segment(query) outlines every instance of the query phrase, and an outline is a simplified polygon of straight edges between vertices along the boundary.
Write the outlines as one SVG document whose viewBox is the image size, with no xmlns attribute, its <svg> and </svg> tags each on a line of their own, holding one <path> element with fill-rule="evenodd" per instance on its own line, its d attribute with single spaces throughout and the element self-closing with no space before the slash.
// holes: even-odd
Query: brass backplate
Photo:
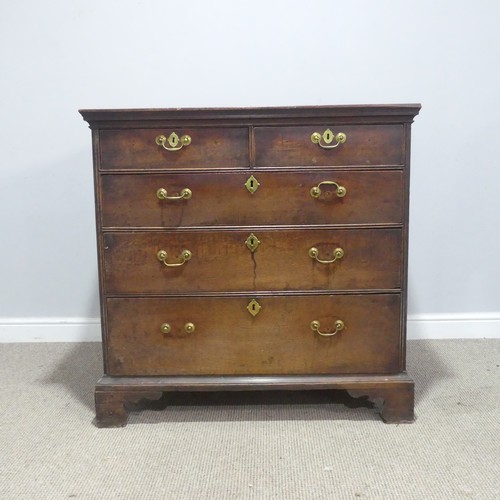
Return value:
<svg viewBox="0 0 500 500">
<path fill-rule="evenodd" d="M 254 194 L 257 190 L 259 188 L 260 184 L 256 178 L 252 175 L 246 180 L 245 185 L 248 191 L 252 194 Z"/>
<path fill-rule="evenodd" d="M 262 307 L 258 302 L 257 300 L 253 299 L 248 303 L 247 308 L 247 309 L 251 315 L 255 317 L 260 311 L 262 308 Z"/>
<path fill-rule="evenodd" d="M 246 240 L 245 243 L 248 249 L 253 253 L 261 243 L 256 236 L 252 233 L 251 233 Z"/>
</svg>

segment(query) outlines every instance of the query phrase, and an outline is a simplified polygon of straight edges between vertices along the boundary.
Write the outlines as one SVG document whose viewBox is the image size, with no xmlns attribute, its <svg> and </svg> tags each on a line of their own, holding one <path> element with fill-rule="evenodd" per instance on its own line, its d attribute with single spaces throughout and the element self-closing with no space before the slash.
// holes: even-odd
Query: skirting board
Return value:
<svg viewBox="0 0 500 500">
<path fill-rule="evenodd" d="M 43 342 L 96 342 L 101 340 L 100 318 L 0 318 L 0 343 Z M 435 339 L 500 338 L 500 312 L 496 313 L 438 314 L 422 314 L 408 316 L 408 339 Z"/>
</svg>

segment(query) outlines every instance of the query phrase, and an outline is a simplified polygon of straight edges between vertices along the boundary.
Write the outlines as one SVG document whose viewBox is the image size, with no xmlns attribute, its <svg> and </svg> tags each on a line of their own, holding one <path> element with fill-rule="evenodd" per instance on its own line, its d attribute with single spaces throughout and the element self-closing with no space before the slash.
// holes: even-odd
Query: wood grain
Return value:
<svg viewBox="0 0 500 500">
<path fill-rule="evenodd" d="M 251 231 L 235 230 L 139 232 L 104 233 L 104 247 L 106 292 L 114 294 L 183 293 L 266 290 L 320 290 L 399 289 L 401 281 L 401 231 L 397 229 L 355 229 L 339 230 L 331 229 L 273 230 L 254 228 L 252 232 L 261 242 L 253 254 L 244 244 Z M 162 249 L 168 252 L 168 263 L 180 262 L 182 250 L 187 249 L 192 252 L 192 258 L 180 267 L 166 267 L 155 255 Z M 311 247 L 318 248 L 321 260 L 332 260 L 334 250 L 339 247 L 345 251 L 344 257 L 330 264 L 322 264 L 311 258 L 308 252 Z"/>
<path fill-rule="evenodd" d="M 304 297 L 257 297 L 262 309 L 254 318 L 246 308 L 253 295 L 243 298 L 230 298 L 108 299 L 109 331 L 108 367 L 110 375 L 199 375 L 252 374 L 397 373 L 400 368 L 398 357 L 400 320 L 399 315 L 400 299 L 398 294 Z M 310 321 L 320 320 L 321 329 L 328 333 L 337 319 L 344 320 L 345 329 L 331 337 L 323 337 L 310 329 Z M 171 325 L 171 333 L 164 335 L 159 328 L 165 321 Z M 195 324 L 196 330 L 187 334 L 183 326 L 189 322 Z"/>
<path fill-rule="evenodd" d="M 216 176 L 211 173 L 180 173 L 136 175 L 101 175 L 103 227 L 177 227 L 200 226 L 282 225 L 403 223 L 403 171 L 363 171 L 307 170 L 299 172 L 252 172 L 260 186 L 253 195 L 244 187 L 250 173 L 222 173 Z M 339 198 L 332 187 L 323 186 L 321 197 L 314 199 L 310 194 L 310 189 L 323 181 L 334 181 L 348 189 L 346 196 Z M 189 200 L 159 200 L 156 195 L 158 188 L 165 188 L 170 196 L 178 195 L 183 188 L 190 188 L 193 194 Z"/>
<path fill-rule="evenodd" d="M 249 166 L 248 143 L 248 128 L 186 128 L 119 130 L 105 130 L 100 132 L 100 166 L 101 170 L 124 169 L 133 169 L 137 170 L 174 168 L 179 169 L 208 168 L 241 168 Z M 161 134 L 168 137 L 174 130 L 179 137 L 185 134 L 189 135 L 192 140 L 191 144 L 178 151 L 168 151 L 155 143 L 155 138 Z"/>
<path fill-rule="evenodd" d="M 403 125 L 359 125 L 358 126 L 327 124 L 323 126 L 281 127 L 255 127 L 256 166 L 262 168 L 292 166 L 307 166 L 340 165 L 358 166 L 375 165 L 402 165 L 404 162 Z M 343 132 L 348 136 L 346 142 L 333 149 L 324 149 L 311 141 L 311 135 L 315 132 L 322 134 L 329 127 L 334 133 Z"/>
</svg>

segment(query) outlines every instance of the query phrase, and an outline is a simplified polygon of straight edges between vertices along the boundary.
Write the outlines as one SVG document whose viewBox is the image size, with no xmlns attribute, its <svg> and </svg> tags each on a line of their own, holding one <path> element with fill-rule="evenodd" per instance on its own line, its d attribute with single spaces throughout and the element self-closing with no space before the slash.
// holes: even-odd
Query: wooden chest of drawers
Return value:
<svg viewBox="0 0 500 500">
<path fill-rule="evenodd" d="M 352 395 L 366 395 L 381 402 L 381 415 L 386 422 L 413 421 L 413 383 L 405 371 L 409 160 L 411 123 L 421 107 L 417 105 L 233 109 L 81 110 L 92 130 L 93 144 L 104 361 L 104 375 L 95 388 L 97 422 L 101 427 L 126 425 L 128 403 L 157 398 L 167 391 L 345 389 Z"/>
</svg>

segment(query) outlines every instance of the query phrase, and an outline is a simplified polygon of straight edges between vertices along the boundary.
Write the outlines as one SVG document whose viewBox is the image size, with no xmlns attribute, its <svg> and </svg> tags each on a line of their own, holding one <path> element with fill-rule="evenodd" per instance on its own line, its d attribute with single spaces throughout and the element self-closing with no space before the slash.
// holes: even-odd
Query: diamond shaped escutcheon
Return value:
<svg viewBox="0 0 500 500">
<path fill-rule="evenodd" d="M 261 243 L 256 236 L 252 233 L 248 236 L 248 237 L 245 243 L 248 249 L 253 253 Z"/>
<path fill-rule="evenodd" d="M 247 306 L 247 309 L 251 315 L 255 317 L 260 311 L 262 308 L 262 306 L 254 299 L 252 299 Z"/>
</svg>

